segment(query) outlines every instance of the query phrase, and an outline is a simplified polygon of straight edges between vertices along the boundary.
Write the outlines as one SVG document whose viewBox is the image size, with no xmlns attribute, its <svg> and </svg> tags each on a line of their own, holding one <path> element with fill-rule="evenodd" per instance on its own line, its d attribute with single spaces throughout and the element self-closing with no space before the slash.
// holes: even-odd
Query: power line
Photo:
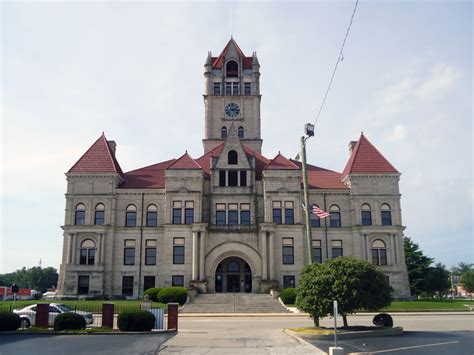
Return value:
<svg viewBox="0 0 474 355">
<path fill-rule="evenodd" d="M 356 13 L 358 2 L 360 0 L 356 0 L 356 2 L 350 20 L 340 51 L 333 71 L 329 84 L 326 91 L 315 121 L 315 126 L 321 114 L 321 113 L 327 98 L 329 92 L 333 82 L 338 66 L 339 62 L 340 62 L 344 59 L 343 52 L 345 44 L 349 34 L 350 29 L 352 25 L 355 13 Z"/>
</svg>

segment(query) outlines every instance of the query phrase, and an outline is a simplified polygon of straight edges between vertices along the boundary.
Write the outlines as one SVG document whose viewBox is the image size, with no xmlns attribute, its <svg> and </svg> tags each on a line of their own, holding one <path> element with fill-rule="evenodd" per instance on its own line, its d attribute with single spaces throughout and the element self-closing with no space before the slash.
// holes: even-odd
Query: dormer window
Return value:
<svg viewBox="0 0 474 355">
<path fill-rule="evenodd" d="M 237 165 L 238 163 L 238 155 L 236 151 L 232 150 L 228 152 L 228 164 L 231 165 Z"/>
<path fill-rule="evenodd" d="M 232 60 L 226 64 L 226 77 L 230 78 L 231 77 L 238 77 L 238 63 Z"/>
</svg>

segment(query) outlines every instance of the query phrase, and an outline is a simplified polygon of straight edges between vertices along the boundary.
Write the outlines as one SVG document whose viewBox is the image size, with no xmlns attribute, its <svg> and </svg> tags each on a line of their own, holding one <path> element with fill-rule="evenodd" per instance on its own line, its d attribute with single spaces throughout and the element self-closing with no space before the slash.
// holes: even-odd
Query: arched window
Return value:
<svg viewBox="0 0 474 355">
<path fill-rule="evenodd" d="M 136 225 L 136 220 L 137 212 L 136 206 L 132 205 L 128 205 L 126 209 L 126 217 L 125 226 L 128 227 L 135 227 Z"/>
<path fill-rule="evenodd" d="M 94 223 L 96 225 L 104 225 L 105 223 L 105 207 L 102 203 L 98 203 L 95 208 Z"/>
<path fill-rule="evenodd" d="M 153 204 L 151 204 L 147 207 L 146 222 L 146 226 L 149 227 L 157 227 L 158 223 L 157 212 L 157 206 Z"/>
<path fill-rule="evenodd" d="M 232 61 L 227 62 L 226 67 L 226 76 L 229 77 L 238 77 L 238 65 L 236 61 L 230 60 Z"/>
<path fill-rule="evenodd" d="M 85 223 L 85 205 L 81 203 L 80 203 L 76 205 L 75 212 L 75 225 L 84 225 Z"/>
<path fill-rule="evenodd" d="M 385 243 L 381 240 L 378 239 L 373 241 L 371 245 L 372 251 L 372 263 L 375 265 L 387 265 L 387 256 L 386 247 Z"/>
<path fill-rule="evenodd" d="M 95 257 L 95 242 L 90 239 L 86 239 L 81 243 L 80 254 L 80 264 L 83 265 L 94 265 Z"/>
<path fill-rule="evenodd" d="M 244 129 L 241 125 L 238 129 L 238 137 L 241 139 L 245 138 L 244 137 Z"/>
<path fill-rule="evenodd" d="M 329 210 L 330 214 L 330 227 L 341 227 L 341 217 L 340 208 L 336 205 L 332 205 Z"/>
<path fill-rule="evenodd" d="M 227 137 L 227 127 L 222 127 L 221 130 L 221 138 L 226 139 Z"/>
<path fill-rule="evenodd" d="M 228 263 L 227 268 L 227 272 L 240 272 L 240 267 L 238 263 L 234 261 Z"/>
<path fill-rule="evenodd" d="M 362 225 L 364 226 L 368 226 L 372 225 L 372 218 L 371 209 L 370 205 L 365 203 L 361 207 L 361 217 Z"/>
<path fill-rule="evenodd" d="M 228 164 L 230 165 L 234 165 L 238 164 L 238 155 L 236 151 L 232 150 L 228 152 Z"/>
<path fill-rule="evenodd" d="M 388 226 L 392 225 L 392 221 L 391 210 L 390 206 L 388 204 L 384 203 L 381 207 L 381 221 L 383 226 Z"/>
</svg>

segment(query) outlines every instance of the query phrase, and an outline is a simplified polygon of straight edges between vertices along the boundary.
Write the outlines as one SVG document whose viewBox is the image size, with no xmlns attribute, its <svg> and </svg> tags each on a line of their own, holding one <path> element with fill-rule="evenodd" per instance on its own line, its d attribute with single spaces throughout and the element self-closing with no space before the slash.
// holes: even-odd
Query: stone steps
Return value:
<svg viewBox="0 0 474 355">
<path fill-rule="evenodd" d="M 291 313 L 283 306 L 282 306 L 278 299 L 273 298 L 267 294 L 224 293 L 220 294 L 198 294 L 194 300 L 187 303 L 181 311 L 183 313 Z"/>
</svg>

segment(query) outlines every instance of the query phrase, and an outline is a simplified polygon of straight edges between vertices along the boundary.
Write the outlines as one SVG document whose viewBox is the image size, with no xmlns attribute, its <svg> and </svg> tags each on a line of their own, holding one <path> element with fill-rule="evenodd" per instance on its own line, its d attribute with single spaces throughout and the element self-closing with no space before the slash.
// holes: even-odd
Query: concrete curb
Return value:
<svg viewBox="0 0 474 355">
<path fill-rule="evenodd" d="M 403 334 L 403 327 L 395 327 L 393 328 L 388 328 L 380 330 L 355 331 L 339 333 L 338 334 L 337 338 L 341 340 L 350 339 L 364 338 L 371 337 L 394 336 L 398 336 Z M 330 340 L 334 339 L 334 334 L 325 335 L 321 334 L 311 334 L 296 332 L 290 330 L 285 328 L 284 332 L 294 337 L 311 340 Z"/>
<path fill-rule="evenodd" d="M 289 313 L 180 313 L 179 315 L 180 319 L 182 317 L 309 317 L 309 315 L 303 313 L 299 314 Z"/>
<path fill-rule="evenodd" d="M 0 333 L 3 335 L 17 335 L 21 336 L 30 335 L 42 335 L 46 336 L 57 335 L 149 335 L 166 334 L 177 333 L 176 329 L 172 329 L 170 330 L 162 330 L 146 332 L 123 332 L 119 331 L 111 332 L 65 332 L 56 331 L 38 332 L 13 331 L 4 331 Z"/>
</svg>

